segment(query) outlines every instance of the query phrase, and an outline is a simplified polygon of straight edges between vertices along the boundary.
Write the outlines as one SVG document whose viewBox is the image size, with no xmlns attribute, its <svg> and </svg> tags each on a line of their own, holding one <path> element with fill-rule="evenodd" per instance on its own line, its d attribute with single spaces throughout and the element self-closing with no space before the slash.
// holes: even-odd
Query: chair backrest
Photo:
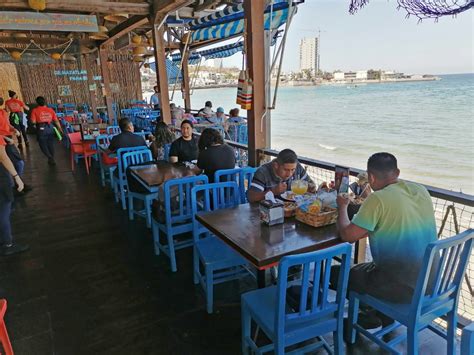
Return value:
<svg viewBox="0 0 474 355">
<path fill-rule="evenodd" d="M 74 133 L 69 133 L 67 134 L 71 144 L 77 144 L 81 143 L 82 139 L 81 134 L 81 132 L 72 132 Z"/>
<path fill-rule="evenodd" d="M 122 163 L 123 161 L 122 156 L 127 153 L 129 152 L 143 150 L 150 150 L 145 146 L 139 146 L 135 147 L 131 147 L 119 148 L 116 153 L 117 153 L 117 170 L 119 177 L 119 181 L 126 182 L 125 174 L 125 170 L 123 167 Z"/>
<path fill-rule="evenodd" d="M 302 254 L 286 256 L 281 259 L 278 271 L 277 296 L 277 306 L 274 325 L 275 333 L 282 337 L 285 329 L 295 324 L 303 321 L 308 322 L 329 316 L 336 317 L 342 317 L 343 309 L 347 290 L 351 253 L 351 245 L 347 243 L 343 243 L 338 245 L 318 251 Z M 299 299 L 297 303 L 300 307 L 288 307 L 287 298 L 287 290 L 289 285 L 288 278 L 288 269 L 297 265 L 302 265 L 302 274 L 301 278 L 291 282 L 290 286 L 300 287 Z M 334 257 L 339 257 L 341 261 L 340 269 L 336 288 L 337 292 L 335 300 L 329 299 L 329 286 L 332 262 Z"/>
<path fill-rule="evenodd" d="M 164 144 L 163 147 L 163 159 L 168 161 L 169 159 L 169 154 L 171 146 L 171 144 Z"/>
<path fill-rule="evenodd" d="M 248 144 L 248 128 L 247 124 L 242 124 L 237 126 L 237 142 L 243 144 Z"/>
<path fill-rule="evenodd" d="M 234 207 L 240 204 L 239 186 L 233 180 L 228 182 L 221 182 L 197 186 L 193 187 L 191 193 L 192 212 L 193 220 L 193 236 L 196 242 L 199 238 L 200 234 L 207 232 L 207 228 L 200 228 L 200 223 L 195 218 L 196 214 L 200 212 L 206 212 L 226 208 Z"/>
<path fill-rule="evenodd" d="M 96 144 L 97 148 L 102 147 L 108 147 L 110 143 L 110 139 L 108 135 L 99 135 L 94 139 L 96 140 Z"/>
<path fill-rule="evenodd" d="M 470 257 L 474 239 L 474 229 L 469 229 L 464 232 L 449 238 L 438 240 L 429 244 L 425 252 L 416 287 L 412 301 L 412 312 L 409 313 L 413 317 L 417 317 L 439 309 L 442 303 L 449 304 L 452 310 L 456 310 L 463 277 Z M 435 305 L 437 307 L 429 307 Z"/>
<path fill-rule="evenodd" d="M 108 135 L 113 134 L 117 134 L 121 133 L 120 127 L 118 126 L 109 126 L 106 128 L 106 132 Z"/>
<path fill-rule="evenodd" d="M 461 355 L 470 355 L 474 354 L 474 322 L 473 322 L 465 327 L 464 328 L 462 333 L 461 344 Z"/>
<path fill-rule="evenodd" d="M 190 222 L 193 215 L 192 216 L 191 189 L 197 185 L 201 185 L 208 184 L 208 179 L 206 175 L 199 175 L 197 176 L 193 176 L 169 180 L 164 183 L 163 186 L 164 193 L 165 215 L 167 225 L 172 225 L 176 223 Z"/>
<path fill-rule="evenodd" d="M 242 168 L 226 169 L 216 171 L 214 177 L 214 182 L 220 182 L 233 181 L 237 183 L 239 187 L 240 203 L 246 203 L 247 201 L 246 192 L 249 186 L 254 174 L 256 169 L 251 167 Z"/>
<path fill-rule="evenodd" d="M 151 152 L 149 149 L 145 149 L 147 150 L 139 150 L 128 152 L 122 155 L 122 165 L 123 171 L 126 171 L 127 167 L 134 165 L 152 161 L 153 159 Z"/>
</svg>

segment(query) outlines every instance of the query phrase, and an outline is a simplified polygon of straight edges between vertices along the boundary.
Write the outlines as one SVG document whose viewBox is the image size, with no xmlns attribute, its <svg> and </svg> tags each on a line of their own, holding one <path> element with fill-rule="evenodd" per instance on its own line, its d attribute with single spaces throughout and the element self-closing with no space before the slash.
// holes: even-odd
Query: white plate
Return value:
<svg viewBox="0 0 474 355">
<path fill-rule="evenodd" d="M 290 191 L 286 191 L 280 195 L 281 197 L 282 198 L 287 201 L 295 202 L 294 193 L 293 193 Z"/>
</svg>

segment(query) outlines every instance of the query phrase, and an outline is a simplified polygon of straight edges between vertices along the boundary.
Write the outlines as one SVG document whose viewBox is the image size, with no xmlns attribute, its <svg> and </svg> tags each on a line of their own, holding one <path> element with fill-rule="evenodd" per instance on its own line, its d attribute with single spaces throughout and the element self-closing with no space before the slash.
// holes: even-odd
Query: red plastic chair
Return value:
<svg viewBox="0 0 474 355">
<path fill-rule="evenodd" d="M 71 163 L 71 167 L 74 172 L 75 165 L 75 159 L 83 157 L 85 162 L 87 174 L 89 174 L 89 168 L 91 164 L 91 157 L 97 154 L 97 150 L 90 148 L 95 142 L 83 142 L 81 136 L 81 132 L 76 132 L 72 133 L 67 133 L 70 141 Z"/>
<path fill-rule="evenodd" d="M 6 355 L 12 355 L 14 354 L 10 340 L 8 334 L 4 320 L 4 316 L 7 308 L 7 301 L 4 299 L 0 299 L 0 342 Z M 3 354 L 1 351 L 0 353 Z"/>
</svg>

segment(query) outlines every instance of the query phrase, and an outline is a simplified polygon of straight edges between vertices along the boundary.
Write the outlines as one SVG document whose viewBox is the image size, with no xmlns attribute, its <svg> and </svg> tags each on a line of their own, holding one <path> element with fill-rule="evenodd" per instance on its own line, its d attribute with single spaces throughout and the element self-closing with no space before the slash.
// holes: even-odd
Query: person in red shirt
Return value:
<svg viewBox="0 0 474 355">
<path fill-rule="evenodd" d="M 11 229 L 11 224 L 10 217 L 13 199 L 12 189 L 14 181 L 17 186 L 17 191 L 20 192 L 24 189 L 24 185 L 22 180 L 8 156 L 5 149 L 6 145 L 4 138 L 0 134 L 0 241 L 1 245 L 0 250 L 0 255 L 5 256 L 10 255 L 28 250 L 28 245 L 24 245 L 14 244 Z"/>
<path fill-rule="evenodd" d="M 15 128 L 21 132 L 21 136 L 18 137 L 19 147 L 23 146 L 22 145 L 22 141 L 21 137 L 22 135 L 26 145 L 30 144 L 29 143 L 28 138 L 26 133 L 26 129 L 23 123 L 23 113 L 25 109 L 29 111 L 29 107 L 22 102 L 22 101 L 18 99 L 16 92 L 10 90 L 8 91 L 10 99 L 5 102 L 6 109 L 10 114 L 10 122 Z"/>
<path fill-rule="evenodd" d="M 38 106 L 32 110 L 31 117 L 31 121 L 36 127 L 38 141 L 41 151 L 48 157 L 48 164 L 55 165 L 54 156 L 54 147 L 55 135 L 53 129 L 53 124 L 55 124 L 58 130 L 62 132 L 62 130 L 57 117 L 53 109 L 46 107 L 46 102 L 44 97 L 39 96 L 35 99 Z"/>
</svg>

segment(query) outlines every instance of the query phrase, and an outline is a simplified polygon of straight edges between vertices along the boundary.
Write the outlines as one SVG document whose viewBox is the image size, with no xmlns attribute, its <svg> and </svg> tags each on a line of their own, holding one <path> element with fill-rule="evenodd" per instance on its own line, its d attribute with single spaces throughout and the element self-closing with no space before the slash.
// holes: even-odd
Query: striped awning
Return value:
<svg viewBox="0 0 474 355">
<path fill-rule="evenodd" d="M 206 50 L 198 51 L 191 53 L 189 59 L 189 64 L 197 64 L 202 58 L 207 59 L 226 58 L 231 56 L 235 54 L 242 51 L 244 46 L 244 40 L 235 43 L 214 48 Z M 271 42 L 271 46 L 275 45 L 278 38 L 283 30 L 277 30 Z M 181 55 L 178 51 L 178 53 L 171 55 L 171 60 L 176 63 L 181 61 Z"/>
<path fill-rule="evenodd" d="M 199 19 L 194 20 L 190 23 L 191 37 L 193 42 L 210 40 L 215 39 L 225 39 L 243 33 L 244 29 L 244 16 L 243 5 L 239 4 L 214 13 Z M 288 1 L 284 0 L 280 0 L 268 6 L 265 11 L 264 18 L 264 25 L 266 30 L 271 30 L 276 29 L 286 22 L 288 15 Z M 296 10 L 296 6 L 293 8 Z"/>
</svg>

